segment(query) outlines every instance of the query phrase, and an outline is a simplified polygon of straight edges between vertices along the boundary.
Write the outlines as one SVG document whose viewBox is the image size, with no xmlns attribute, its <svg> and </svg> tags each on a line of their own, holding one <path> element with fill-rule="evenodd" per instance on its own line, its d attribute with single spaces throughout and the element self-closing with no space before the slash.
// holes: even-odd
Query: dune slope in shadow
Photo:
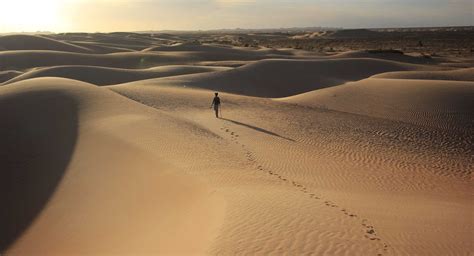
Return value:
<svg viewBox="0 0 474 256">
<path fill-rule="evenodd" d="M 34 220 L 41 211 L 55 190 L 61 179 L 69 162 L 76 143 L 77 131 L 77 105 L 73 99 L 62 93 L 52 91 L 12 93 L 5 87 L 0 92 L 0 119 L 2 123 L 0 127 L 0 136 L 2 140 L 0 151 L 0 198 L 2 210 L 0 214 L 0 252 L 6 250 Z"/>
</svg>

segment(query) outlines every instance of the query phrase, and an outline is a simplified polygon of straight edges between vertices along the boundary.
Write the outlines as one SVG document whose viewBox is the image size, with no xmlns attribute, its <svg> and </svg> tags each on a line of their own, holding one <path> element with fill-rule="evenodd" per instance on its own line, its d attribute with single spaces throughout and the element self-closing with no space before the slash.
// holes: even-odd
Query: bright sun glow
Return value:
<svg viewBox="0 0 474 256">
<path fill-rule="evenodd" d="M 60 29 L 61 25 L 61 18 L 60 14 L 61 4 L 61 0 L 0 0 L 0 6 L 2 6 L 2 12 L 0 15 L 0 31 L 25 31 L 54 30 Z"/>
</svg>

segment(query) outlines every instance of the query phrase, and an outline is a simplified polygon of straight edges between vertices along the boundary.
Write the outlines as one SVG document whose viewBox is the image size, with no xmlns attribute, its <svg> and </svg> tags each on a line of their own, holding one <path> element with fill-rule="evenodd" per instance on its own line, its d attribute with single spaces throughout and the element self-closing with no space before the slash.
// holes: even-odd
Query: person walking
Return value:
<svg viewBox="0 0 474 256">
<path fill-rule="evenodd" d="M 216 118 L 219 118 L 219 110 L 221 103 L 219 96 L 218 98 L 218 94 L 216 91 L 215 96 L 211 105 L 211 110 L 213 106 L 214 107 Z"/>
</svg>

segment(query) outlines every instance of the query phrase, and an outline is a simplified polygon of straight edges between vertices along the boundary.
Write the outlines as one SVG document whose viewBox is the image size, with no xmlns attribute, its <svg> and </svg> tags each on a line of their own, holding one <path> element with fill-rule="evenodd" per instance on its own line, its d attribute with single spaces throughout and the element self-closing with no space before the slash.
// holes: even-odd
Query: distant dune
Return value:
<svg viewBox="0 0 474 256">
<path fill-rule="evenodd" d="M 60 77 L 73 79 L 99 85 L 107 85 L 123 83 L 140 80 L 154 78 L 180 75 L 197 73 L 219 71 L 227 70 L 230 68 L 220 67 L 192 66 L 162 66 L 146 69 L 126 69 L 110 68 L 90 66 L 54 66 L 56 67 L 51 67 L 32 70 L 16 77 L 4 83 L 7 84 L 17 82 L 23 80 L 40 77 Z"/>
<path fill-rule="evenodd" d="M 335 31 L 332 33 L 327 34 L 326 37 L 335 38 L 371 38 L 376 37 L 380 34 L 378 32 L 367 29 L 342 29 L 344 30 L 339 30 Z"/>
<path fill-rule="evenodd" d="M 255 51 L 248 51 L 244 53 L 232 51 L 234 50 L 221 52 L 203 51 L 189 52 L 185 51 L 133 52 L 124 52 L 105 54 L 83 54 L 55 51 L 38 51 L 26 50 L 24 51 L 0 51 L 0 67 L 5 68 L 26 69 L 36 67 L 40 67 L 64 65 L 80 65 L 99 66 L 121 68 L 146 68 L 163 65 L 189 64 L 204 61 L 245 60 L 245 61 L 269 58 L 280 58 L 284 55 L 271 55 L 267 56 L 265 52 Z M 298 58 L 294 55 L 293 58 Z"/>
<path fill-rule="evenodd" d="M 436 80 L 459 81 L 474 81 L 474 68 L 465 68 L 467 69 L 462 69 L 443 71 L 419 71 L 397 72 L 392 72 L 384 73 L 373 76 L 375 78 L 403 79 L 408 79 L 431 80 Z"/>
<path fill-rule="evenodd" d="M 263 60 L 224 72 L 182 76 L 149 81 L 148 84 L 162 84 L 183 85 L 208 89 L 261 97 L 283 97 L 341 84 L 350 81 L 354 81 L 366 78 L 375 74 L 392 71 L 409 70 L 419 70 L 434 69 L 434 67 L 429 67 L 384 60 L 370 59 L 298 60 L 283 60 Z"/>
<path fill-rule="evenodd" d="M 82 54 L 65 52 L 51 51 L 8 51 L 0 52 L 0 67 L 20 69 L 27 69 L 35 67 L 42 67 L 66 65 L 78 65 L 97 66 L 121 68 L 132 68 L 136 69 L 145 68 L 161 65 L 181 64 L 191 62 L 193 58 L 192 56 L 189 57 L 166 53 L 146 53 L 136 52 L 124 53 L 102 54 Z"/>
<path fill-rule="evenodd" d="M 271 49 L 259 49 L 240 47 L 235 47 L 220 45 L 204 45 L 193 43 L 187 43 L 183 44 L 178 44 L 167 46 L 158 46 L 145 49 L 144 51 L 181 51 L 202 52 L 219 54 L 238 55 L 246 55 L 269 56 L 273 54 L 282 56 L 289 55 L 287 56 L 294 55 L 293 52 L 281 50 Z"/>
<path fill-rule="evenodd" d="M 24 35 L 8 35 L 6 36 L 0 36 L 0 49 L 9 50 L 45 50 L 60 51 L 80 53 L 92 53 L 92 50 L 87 48 L 55 40 L 40 36 Z"/>
<path fill-rule="evenodd" d="M 117 53 L 120 52 L 131 52 L 135 51 L 134 49 L 126 48 L 128 46 L 110 44 L 98 43 L 94 42 L 80 41 L 72 41 L 73 44 L 90 49 L 92 51 L 97 54 Z"/>
<path fill-rule="evenodd" d="M 0 71 L 0 84 L 11 79 L 20 75 L 23 74 L 22 72 L 13 70 L 9 70 L 5 71 Z"/>
<path fill-rule="evenodd" d="M 366 51 L 352 51 L 341 53 L 331 56 L 331 58 L 374 58 L 379 59 L 390 60 L 400 62 L 410 63 L 417 64 L 434 64 L 438 61 L 430 58 L 422 57 L 416 57 L 404 54 L 401 52 L 393 50 L 368 50 Z"/>
</svg>

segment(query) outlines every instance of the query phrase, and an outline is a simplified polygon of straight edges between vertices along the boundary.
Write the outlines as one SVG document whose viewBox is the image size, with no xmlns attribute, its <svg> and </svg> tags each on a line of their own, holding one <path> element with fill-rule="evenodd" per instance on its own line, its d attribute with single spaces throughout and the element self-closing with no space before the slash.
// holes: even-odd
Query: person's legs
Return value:
<svg viewBox="0 0 474 256">
<path fill-rule="evenodd" d="M 219 107 L 217 106 L 214 107 L 216 118 L 218 118 L 218 113 Z"/>
</svg>

